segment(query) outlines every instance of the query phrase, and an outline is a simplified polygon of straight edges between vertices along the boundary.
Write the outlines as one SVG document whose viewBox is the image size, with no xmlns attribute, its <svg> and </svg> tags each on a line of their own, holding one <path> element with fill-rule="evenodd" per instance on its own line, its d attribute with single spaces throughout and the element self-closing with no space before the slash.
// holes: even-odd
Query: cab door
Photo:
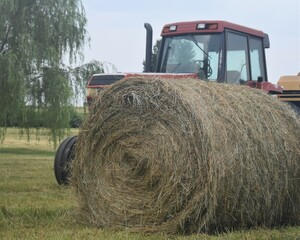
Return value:
<svg viewBox="0 0 300 240">
<path fill-rule="evenodd" d="M 246 81 L 250 79 L 250 68 L 248 50 L 248 40 L 246 35 L 239 34 L 234 32 L 228 31 L 226 35 L 226 50 L 225 73 L 226 83 L 239 84 Z"/>
<path fill-rule="evenodd" d="M 225 82 L 233 84 L 244 84 L 247 80 L 262 81 L 267 81 L 265 59 L 264 47 L 263 42 L 263 38 L 248 35 L 232 31 L 227 31 L 226 36 L 226 50 L 225 73 Z"/>
</svg>

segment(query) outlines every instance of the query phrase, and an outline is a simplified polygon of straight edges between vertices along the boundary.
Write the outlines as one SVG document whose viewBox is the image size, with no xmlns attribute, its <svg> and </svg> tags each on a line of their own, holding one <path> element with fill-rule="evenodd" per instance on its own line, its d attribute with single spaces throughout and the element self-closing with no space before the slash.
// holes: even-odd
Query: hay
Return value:
<svg viewBox="0 0 300 240">
<path fill-rule="evenodd" d="M 73 167 L 73 181 L 78 197 L 80 210 L 86 221 L 96 226 L 105 227 L 124 227 L 136 231 L 178 233 L 212 232 L 256 226 L 275 226 L 289 224 L 300 224 L 300 124 L 295 115 L 288 107 L 262 92 L 245 87 L 211 83 L 189 79 L 180 80 L 148 79 L 136 78 L 116 83 L 113 87 L 105 90 L 96 101 L 93 110 L 84 125 L 78 139 Z"/>
</svg>

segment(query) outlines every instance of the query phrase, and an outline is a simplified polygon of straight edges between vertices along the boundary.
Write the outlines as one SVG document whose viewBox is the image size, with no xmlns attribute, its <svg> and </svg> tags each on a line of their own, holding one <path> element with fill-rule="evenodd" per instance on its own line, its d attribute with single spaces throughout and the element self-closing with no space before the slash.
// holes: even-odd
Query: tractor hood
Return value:
<svg viewBox="0 0 300 240">
<path fill-rule="evenodd" d="M 198 75 L 195 73 L 178 73 L 174 74 L 170 73 L 116 73 L 106 74 L 102 73 L 104 74 L 95 74 L 88 80 L 87 85 L 87 98 L 88 104 L 90 104 L 93 98 L 102 90 L 108 87 L 112 84 L 119 80 L 124 79 L 128 79 L 132 77 L 150 78 L 154 78 L 156 77 L 173 79 L 192 78 L 198 79 Z"/>
</svg>

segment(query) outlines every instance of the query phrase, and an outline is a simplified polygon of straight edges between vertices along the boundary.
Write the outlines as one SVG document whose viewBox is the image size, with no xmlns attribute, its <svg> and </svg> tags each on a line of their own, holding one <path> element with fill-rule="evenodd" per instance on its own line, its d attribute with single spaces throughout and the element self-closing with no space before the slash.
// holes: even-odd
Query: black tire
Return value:
<svg viewBox="0 0 300 240">
<path fill-rule="evenodd" d="M 75 153 L 75 144 L 78 138 L 77 136 L 72 136 L 74 137 L 69 137 L 64 140 L 57 149 L 54 161 L 54 171 L 56 180 L 58 184 L 63 185 L 67 185 L 69 184 L 70 170 L 70 164 L 73 159 L 74 159 Z"/>
</svg>

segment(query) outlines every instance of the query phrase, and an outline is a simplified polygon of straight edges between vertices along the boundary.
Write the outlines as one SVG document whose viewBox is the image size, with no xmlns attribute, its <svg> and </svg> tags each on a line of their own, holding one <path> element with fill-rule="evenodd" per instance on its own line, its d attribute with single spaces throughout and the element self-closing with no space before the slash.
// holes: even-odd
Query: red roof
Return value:
<svg viewBox="0 0 300 240">
<path fill-rule="evenodd" d="M 203 32 L 208 33 L 219 32 L 223 32 L 225 28 L 226 29 L 229 29 L 237 31 L 242 32 L 261 37 L 264 37 L 264 33 L 261 31 L 250 28 L 236 24 L 225 21 L 216 20 L 214 21 L 212 20 L 208 21 L 202 20 L 198 20 L 200 21 L 181 22 L 171 23 L 164 26 L 162 31 L 161 36 L 172 35 L 177 35 L 189 33 L 199 33 Z M 217 28 L 215 29 L 197 29 L 197 24 L 217 24 Z M 177 27 L 176 31 L 173 31 L 169 30 L 170 26 L 177 26 Z"/>
</svg>

